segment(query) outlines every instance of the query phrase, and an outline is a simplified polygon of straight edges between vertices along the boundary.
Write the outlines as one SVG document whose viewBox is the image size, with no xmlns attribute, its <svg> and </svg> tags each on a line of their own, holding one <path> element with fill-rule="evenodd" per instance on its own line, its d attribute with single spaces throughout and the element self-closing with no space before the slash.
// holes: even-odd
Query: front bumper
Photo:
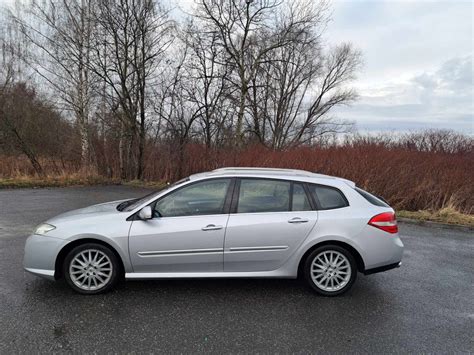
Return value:
<svg viewBox="0 0 474 355">
<path fill-rule="evenodd" d="M 60 250 L 69 242 L 66 240 L 60 239 L 43 235 L 37 235 L 35 234 L 28 237 L 25 245 L 25 249 L 23 265 L 25 270 L 38 276 L 53 280 L 55 279 L 55 263 Z"/>
</svg>

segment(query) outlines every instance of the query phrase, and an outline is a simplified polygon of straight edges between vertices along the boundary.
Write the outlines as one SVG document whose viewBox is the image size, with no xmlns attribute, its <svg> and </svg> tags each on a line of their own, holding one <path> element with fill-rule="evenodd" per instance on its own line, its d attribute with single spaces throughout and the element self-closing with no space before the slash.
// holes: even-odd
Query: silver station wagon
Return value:
<svg viewBox="0 0 474 355">
<path fill-rule="evenodd" d="M 394 211 L 385 201 L 357 187 L 350 180 L 298 170 L 253 168 L 224 168 L 193 175 L 162 190 L 138 199 L 110 202 L 64 213 L 41 224 L 26 241 L 24 266 L 27 271 L 52 280 L 63 278 L 76 291 L 83 294 L 96 294 L 109 290 L 121 279 L 200 278 L 291 278 L 302 277 L 315 292 L 327 296 L 339 295 L 349 290 L 355 281 L 358 272 L 369 274 L 395 268 L 401 264 L 403 245 L 399 237 Z"/>
</svg>

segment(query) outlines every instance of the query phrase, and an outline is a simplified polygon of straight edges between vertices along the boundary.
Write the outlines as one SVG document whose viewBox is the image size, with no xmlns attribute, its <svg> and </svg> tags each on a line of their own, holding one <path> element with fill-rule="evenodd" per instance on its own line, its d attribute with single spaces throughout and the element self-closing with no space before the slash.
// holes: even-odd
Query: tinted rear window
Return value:
<svg viewBox="0 0 474 355">
<path fill-rule="evenodd" d="M 346 207 L 349 205 L 346 198 L 341 191 L 336 188 L 327 186 L 318 185 L 314 185 L 310 184 L 309 188 L 312 195 L 322 210 L 341 208 Z"/>
<path fill-rule="evenodd" d="M 373 195 L 366 191 L 356 187 L 355 190 L 362 196 L 370 203 L 376 206 L 383 207 L 390 207 L 390 206 L 379 198 Z"/>
</svg>

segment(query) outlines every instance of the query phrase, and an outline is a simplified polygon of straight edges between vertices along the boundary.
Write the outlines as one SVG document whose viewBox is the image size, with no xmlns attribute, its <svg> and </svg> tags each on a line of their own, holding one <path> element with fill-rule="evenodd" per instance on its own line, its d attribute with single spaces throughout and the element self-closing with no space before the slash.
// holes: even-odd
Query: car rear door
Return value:
<svg viewBox="0 0 474 355">
<path fill-rule="evenodd" d="M 273 179 L 249 178 L 242 178 L 237 181 L 232 203 L 231 212 L 227 225 L 224 248 L 224 271 L 228 272 L 267 271 L 278 269 L 302 243 L 316 223 L 318 216 L 317 211 L 313 209 L 304 183 Z"/>
<path fill-rule="evenodd" d="M 172 192 L 158 200 L 152 207 L 154 211 L 154 218 L 145 221 L 137 220 L 132 223 L 129 235 L 129 250 L 134 272 L 166 273 L 171 272 L 223 272 L 223 250 L 225 230 L 228 219 L 228 212 L 233 186 L 233 180 L 229 178 L 203 180 L 189 184 Z"/>
</svg>

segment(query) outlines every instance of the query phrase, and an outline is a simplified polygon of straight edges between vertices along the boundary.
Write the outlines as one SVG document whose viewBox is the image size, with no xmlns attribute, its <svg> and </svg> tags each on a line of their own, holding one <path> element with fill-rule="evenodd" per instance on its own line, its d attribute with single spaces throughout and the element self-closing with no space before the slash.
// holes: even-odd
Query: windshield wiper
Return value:
<svg viewBox="0 0 474 355">
<path fill-rule="evenodd" d="M 117 207 L 116 207 L 118 211 L 122 211 L 127 207 L 139 199 L 132 199 L 123 202 L 117 205 Z"/>
</svg>

